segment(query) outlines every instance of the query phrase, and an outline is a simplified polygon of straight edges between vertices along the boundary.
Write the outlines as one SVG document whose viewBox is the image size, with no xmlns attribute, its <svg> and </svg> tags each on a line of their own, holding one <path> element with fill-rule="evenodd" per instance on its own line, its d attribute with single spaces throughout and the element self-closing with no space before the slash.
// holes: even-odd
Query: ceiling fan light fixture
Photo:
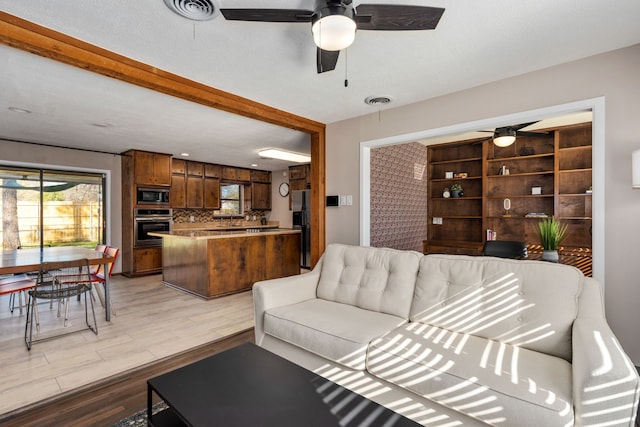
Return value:
<svg viewBox="0 0 640 427">
<path fill-rule="evenodd" d="M 493 138 L 493 142 L 496 146 L 501 147 L 506 147 L 514 143 L 516 139 L 516 131 L 511 128 L 497 128 L 494 133 Z"/>
<path fill-rule="evenodd" d="M 298 163 L 308 163 L 312 160 L 309 155 L 283 150 L 272 148 L 259 151 L 258 154 L 260 157 L 267 158 L 282 160 L 287 161 Z"/>
<path fill-rule="evenodd" d="M 353 18 L 353 10 L 342 5 L 332 5 L 320 9 L 315 13 L 312 22 L 312 32 L 316 46 L 323 50 L 330 51 L 337 51 L 342 50 L 348 47 L 354 42 L 357 25 Z"/>
</svg>

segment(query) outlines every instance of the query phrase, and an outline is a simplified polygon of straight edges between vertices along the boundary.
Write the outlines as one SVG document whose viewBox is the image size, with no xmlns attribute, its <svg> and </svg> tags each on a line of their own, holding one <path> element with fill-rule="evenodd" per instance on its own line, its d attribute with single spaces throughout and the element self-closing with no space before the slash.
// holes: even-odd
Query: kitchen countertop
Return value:
<svg viewBox="0 0 640 427">
<path fill-rule="evenodd" d="M 300 233 L 301 230 L 272 228 L 263 228 L 260 231 L 260 227 L 250 227 L 252 228 L 218 230 L 204 229 L 176 230 L 169 232 L 150 232 L 148 235 L 165 238 L 173 238 L 194 239 L 198 240 L 205 239 L 218 239 L 244 237 L 254 237 L 262 235 L 293 234 Z"/>
<path fill-rule="evenodd" d="M 264 225 L 259 222 L 261 221 L 247 221 L 242 220 L 225 224 L 224 222 L 216 221 L 212 222 L 194 223 L 173 223 L 173 231 L 214 231 L 235 230 L 258 229 L 275 229 L 279 228 L 279 221 L 271 221 Z"/>
</svg>

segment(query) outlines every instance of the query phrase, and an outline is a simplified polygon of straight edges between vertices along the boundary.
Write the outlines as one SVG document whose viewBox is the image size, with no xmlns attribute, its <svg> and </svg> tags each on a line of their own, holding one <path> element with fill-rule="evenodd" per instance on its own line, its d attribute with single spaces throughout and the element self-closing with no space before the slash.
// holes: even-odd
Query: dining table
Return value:
<svg viewBox="0 0 640 427">
<path fill-rule="evenodd" d="M 37 272 L 42 262 L 52 262 L 67 261 L 79 259 L 87 259 L 90 265 L 103 265 L 105 273 L 109 271 L 109 264 L 115 261 L 115 257 L 109 255 L 89 248 L 70 246 L 61 246 L 57 247 L 28 248 L 11 250 L 0 250 L 0 275 L 7 274 L 15 274 Z M 104 274 L 105 300 L 105 315 L 106 321 L 111 321 L 110 288 L 109 274 Z"/>
</svg>

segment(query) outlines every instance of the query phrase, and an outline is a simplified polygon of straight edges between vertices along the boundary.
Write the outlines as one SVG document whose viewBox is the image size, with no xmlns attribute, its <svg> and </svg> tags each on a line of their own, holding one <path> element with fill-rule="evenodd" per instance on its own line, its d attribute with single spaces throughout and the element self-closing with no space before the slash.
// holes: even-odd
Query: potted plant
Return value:
<svg viewBox="0 0 640 427">
<path fill-rule="evenodd" d="M 557 251 L 567 234 L 567 225 L 563 224 L 552 216 L 544 219 L 539 223 L 539 231 L 541 242 L 543 249 L 542 259 L 547 261 L 558 262 L 558 253 Z"/>
<path fill-rule="evenodd" d="M 455 197 L 454 198 L 463 196 L 463 190 L 460 184 L 459 184 L 456 183 L 451 186 L 451 197 Z"/>
</svg>

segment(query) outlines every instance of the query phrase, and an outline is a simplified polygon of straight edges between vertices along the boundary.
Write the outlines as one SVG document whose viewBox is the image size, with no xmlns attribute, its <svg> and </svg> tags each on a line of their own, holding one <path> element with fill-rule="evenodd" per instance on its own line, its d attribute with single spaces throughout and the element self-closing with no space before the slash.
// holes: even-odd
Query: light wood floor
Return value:
<svg viewBox="0 0 640 427">
<path fill-rule="evenodd" d="M 117 276 L 112 279 L 112 299 L 115 304 L 116 314 L 109 323 L 105 321 L 103 308 L 96 302 L 99 334 L 95 335 L 88 330 L 33 344 L 31 351 L 27 351 L 24 341 L 25 313 L 21 315 L 18 310 L 10 314 L 7 296 L 0 298 L 0 415 L 14 410 L 151 362 L 253 327 L 253 303 L 251 293 L 246 292 L 207 301 L 165 286 L 161 284 L 161 274 L 133 279 Z M 84 325 L 84 305 L 72 300 L 70 308 L 71 329 Z M 45 325 L 56 324 L 56 307 L 51 311 L 48 304 L 40 304 L 39 310 L 42 326 L 42 334 L 46 334 Z"/>
</svg>

